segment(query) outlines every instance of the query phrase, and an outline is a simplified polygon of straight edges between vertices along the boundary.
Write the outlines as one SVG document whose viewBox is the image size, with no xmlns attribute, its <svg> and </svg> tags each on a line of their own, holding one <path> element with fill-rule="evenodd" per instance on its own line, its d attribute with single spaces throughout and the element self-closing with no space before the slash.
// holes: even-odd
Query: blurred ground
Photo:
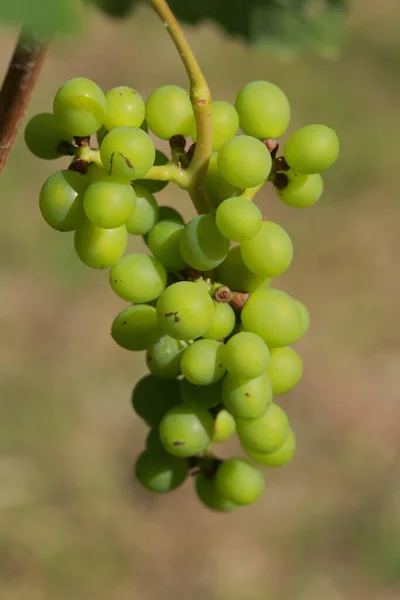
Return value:
<svg viewBox="0 0 400 600">
<path fill-rule="evenodd" d="M 394 0 L 371 3 L 356 0 L 349 16 L 349 33 L 341 60 L 333 63 L 306 56 L 287 64 L 268 54 L 254 54 L 242 44 L 207 26 L 187 32 L 209 80 L 214 98 L 233 101 L 237 91 L 247 80 L 267 78 L 282 86 L 292 103 L 293 126 L 319 121 L 337 129 L 342 143 L 341 161 L 326 177 L 326 195 L 316 207 L 301 212 L 280 205 L 270 189 L 260 198 L 265 214 L 285 227 L 295 241 L 295 262 L 278 284 L 304 301 L 312 313 L 312 329 L 298 347 L 305 360 L 306 374 L 298 388 L 282 400 L 298 437 L 299 453 L 294 463 L 280 472 L 268 473 L 267 491 L 258 505 L 229 515 L 215 515 L 198 505 L 189 486 L 161 499 L 147 494 L 130 482 L 130 464 L 143 443 L 145 428 L 130 410 L 130 391 L 139 375 L 144 372 L 144 359 L 116 347 L 109 335 L 111 321 L 124 305 L 109 289 L 106 272 L 91 272 L 74 255 L 71 235 L 54 232 L 40 218 L 37 199 L 41 183 L 57 166 L 30 157 L 20 138 L 1 182 L 0 231 L 0 599 L 5 600 L 86 600 L 174 600 L 178 598 L 226 600 L 390 600 L 400 599 L 400 493 L 399 480 L 400 288 L 398 272 L 400 206 L 399 202 L 400 74 L 399 3 Z M 52 97 L 61 83 L 73 76 L 90 76 L 106 89 L 114 85 L 130 84 L 146 96 L 156 87 L 167 83 L 186 84 L 185 75 L 165 31 L 149 10 L 142 10 L 132 20 L 117 26 L 96 15 L 89 24 L 86 39 L 53 45 L 28 115 L 51 108 Z M 183 194 L 171 187 L 159 199 L 192 214 Z M 4 30 L 0 47 L 3 71 L 13 46 L 13 34 Z"/>
</svg>

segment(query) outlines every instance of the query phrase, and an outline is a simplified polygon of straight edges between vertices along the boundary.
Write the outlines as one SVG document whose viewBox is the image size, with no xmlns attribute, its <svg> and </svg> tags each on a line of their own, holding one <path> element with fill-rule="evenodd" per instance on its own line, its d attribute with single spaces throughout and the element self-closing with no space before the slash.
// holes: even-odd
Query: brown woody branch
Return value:
<svg viewBox="0 0 400 600">
<path fill-rule="evenodd" d="M 44 60 L 47 47 L 47 44 L 41 42 L 25 31 L 21 31 L 0 92 L 0 173 L 3 171 L 25 113 L 30 98 Z"/>
</svg>

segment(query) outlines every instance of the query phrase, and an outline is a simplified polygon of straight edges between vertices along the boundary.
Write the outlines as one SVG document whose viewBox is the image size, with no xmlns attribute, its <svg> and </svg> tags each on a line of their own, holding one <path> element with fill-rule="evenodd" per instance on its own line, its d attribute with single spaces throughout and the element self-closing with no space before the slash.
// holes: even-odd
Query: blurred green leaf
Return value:
<svg viewBox="0 0 400 600">
<path fill-rule="evenodd" d="M 56 33 L 73 33 L 82 20 L 82 5 L 80 0 L 0 0 L 0 22 L 21 26 L 22 25 L 28 30 L 39 37 L 48 37 Z"/>
<path fill-rule="evenodd" d="M 342 41 L 343 21 L 347 0 L 206 0 L 190 2 L 186 0 L 170 0 L 170 5 L 178 19 L 191 24 L 195 24 L 204 20 L 213 21 L 229 33 L 243 38 L 252 45 L 259 48 L 271 48 L 279 52 L 288 53 L 300 50 L 310 50 L 329 57 L 335 56 Z"/>
</svg>

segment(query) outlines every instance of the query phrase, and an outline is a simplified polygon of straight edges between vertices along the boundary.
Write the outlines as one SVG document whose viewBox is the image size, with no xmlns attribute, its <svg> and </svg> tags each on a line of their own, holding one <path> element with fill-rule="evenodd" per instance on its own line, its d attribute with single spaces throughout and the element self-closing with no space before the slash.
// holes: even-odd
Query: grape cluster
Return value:
<svg viewBox="0 0 400 600">
<path fill-rule="evenodd" d="M 167 185 L 170 165 L 182 173 L 190 167 L 198 132 L 188 91 L 170 84 L 154 91 L 145 103 L 137 91 L 128 87 L 115 87 L 105 94 L 92 80 L 81 78 L 69 80 L 55 94 L 53 112 L 33 116 L 25 131 L 26 144 L 35 155 L 48 160 L 67 154 L 74 156 L 69 168 L 52 174 L 41 188 L 39 206 L 45 221 L 58 231 L 74 231 L 75 249 L 80 259 L 91 268 L 109 268 L 110 287 L 128 304 L 112 322 L 111 334 L 116 343 L 129 351 L 145 351 L 149 373 L 136 384 L 132 397 L 133 410 L 150 426 L 145 449 L 135 463 L 136 480 L 153 492 L 167 492 L 179 487 L 189 475 L 194 475 L 197 497 L 209 508 L 224 512 L 257 501 L 264 488 L 264 476 L 258 465 L 275 468 L 291 462 L 296 450 L 296 439 L 286 414 L 274 399 L 294 388 L 303 375 L 302 359 L 292 347 L 309 328 L 309 312 L 299 300 L 272 286 L 270 281 L 287 270 L 293 259 L 293 245 L 283 227 L 264 218 L 252 199 L 264 182 L 271 181 L 281 202 L 294 207 L 307 207 L 318 201 L 324 188 L 320 173 L 335 163 L 339 148 L 336 133 L 324 125 L 308 125 L 290 134 L 280 157 L 278 140 L 289 126 L 290 108 L 285 94 L 272 83 L 257 80 L 242 87 L 234 106 L 224 101 L 212 101 L 213 147 L 204 184 L 211 211 L 185 222 L 177 210 L 159 205 L 154 195 Z M 237 433 L 246 458 L 218 459 L 212 448 Z M 125 253 L 129 234 L 144 237 L 148 253 Z M 149 131 L 162 140 L 170 140 L 171 160 L 156 149 Z M 99 149 L 91 147 L 91 135 L 97 134 Z M 194 143 L 186 150 L 189 136 Z"/>
</svg>

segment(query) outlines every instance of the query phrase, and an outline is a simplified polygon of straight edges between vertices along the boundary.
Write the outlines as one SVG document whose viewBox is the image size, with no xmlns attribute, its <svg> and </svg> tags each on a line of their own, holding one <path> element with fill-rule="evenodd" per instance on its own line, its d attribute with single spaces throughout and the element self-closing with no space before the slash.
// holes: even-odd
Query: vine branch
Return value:
<svg viewBox="0 0 400 600">
<path fill-rule="evenodd" d="M 6 164 L 20 126 L 25 114 L 26 109 L 45 57 L 47 44 L 40 42 L 22 28 L 0 92 L 0 173 L 2 172 Z"/>
<path fill-rule="evenodd" d="M 212 148 L 213 136 L 212 121 L 210 109 L 211 101 L 211 94 L 206 80 L 177 20 L 165 0 L 149 0 L 167 29 L 178 51 L 187 72 L 190 83 L 190 95 L 196 123 L 197 139 L 193 157 L 187 171 L 189 179 L 188 191 L 199 214 L 209 212 L 209 204 L 203 185 Z"/>
</svg>

